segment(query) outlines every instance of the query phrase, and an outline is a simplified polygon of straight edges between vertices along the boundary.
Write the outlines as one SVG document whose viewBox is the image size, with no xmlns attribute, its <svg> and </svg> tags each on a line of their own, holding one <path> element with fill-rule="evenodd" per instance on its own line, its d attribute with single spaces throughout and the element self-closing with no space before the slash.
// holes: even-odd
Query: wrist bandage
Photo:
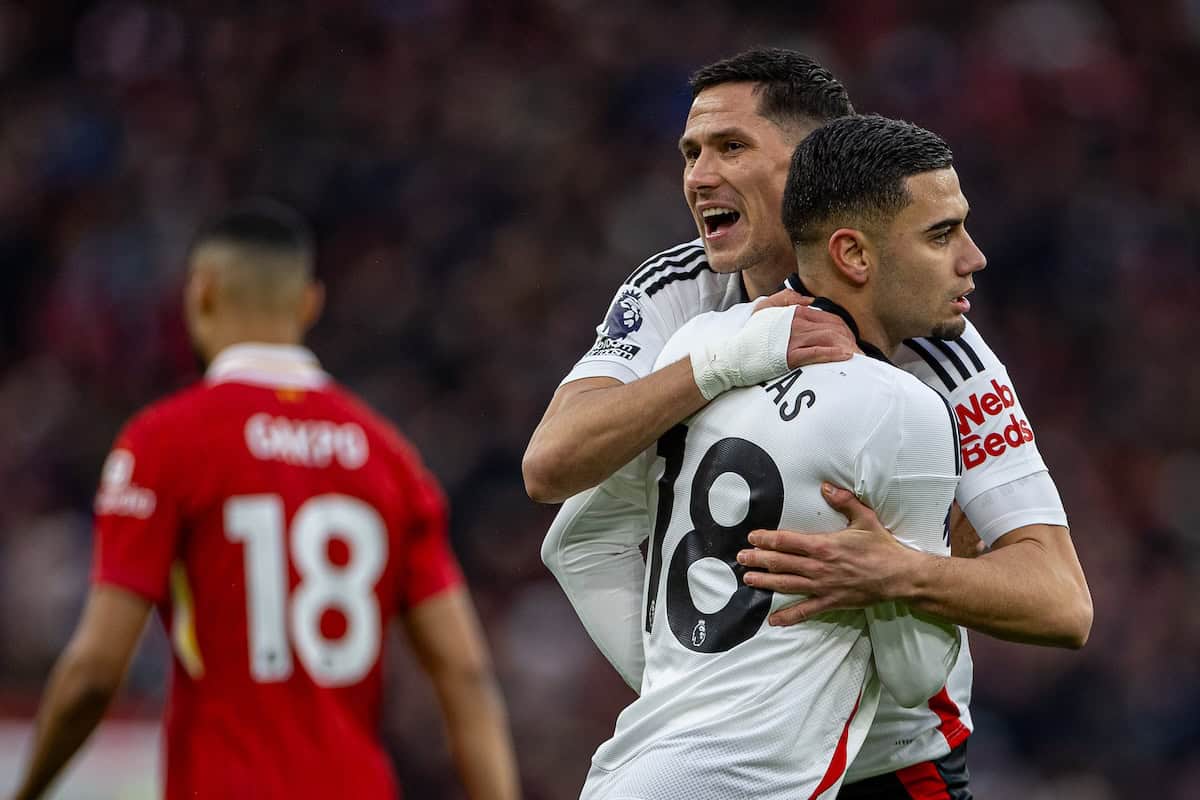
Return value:
<svg viewBox="0 0 1200 800">
<path fill-rule="evenodd" d="M 689 355 L 696 383 L 705 400 L 711 400 L 731 388 L 753 385 L 787 372 L 787 349 L 795 306 L 767 308 L 753 313 L 740 331 L 734 336 L 722 341 L 697 346 Z"/>
</svg>

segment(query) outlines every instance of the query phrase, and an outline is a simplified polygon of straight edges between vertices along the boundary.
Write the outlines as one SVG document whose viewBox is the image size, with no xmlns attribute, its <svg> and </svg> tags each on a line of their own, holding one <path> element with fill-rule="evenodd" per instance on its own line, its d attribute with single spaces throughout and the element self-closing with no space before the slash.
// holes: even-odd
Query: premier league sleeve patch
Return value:
<svg viewBox="0 0 1200 800">
<path fill-rule="evenodd" d="M 621 292 L 613 303 L 601 328 L 598 332 L 602 335 L 614 340 L 620 340 L 639 330 L 643 322 L 643 312 L 639 295 L 636 290 L 630 289 Z"/>
<path fill-rule="evenodd" d="M 613 302 L 603 323 L 597 327 L 597 339 L 591 350 L 587 353 L 587 357 L 605 356 L 631 360 L 641 351 L 641 346 L 624 340 L 643 326 L 644 315 L 639 292 L 631 288 L 622 291 Z"/>
</svg>

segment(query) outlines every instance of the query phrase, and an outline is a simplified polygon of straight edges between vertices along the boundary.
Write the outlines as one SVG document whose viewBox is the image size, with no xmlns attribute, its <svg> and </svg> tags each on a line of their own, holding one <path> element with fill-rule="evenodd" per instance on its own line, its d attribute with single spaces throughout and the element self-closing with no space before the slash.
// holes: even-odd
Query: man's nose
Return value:
<svg viewBox="0 0 1200 800">
<path fill-rule="evenodd" d="M 965 275 L 970 274 L 985 269 L 987 265 L 987 259 L 986 257 L 970 235 L 966 233 L 967 244 L 968 248 L 960 262 L 960 271 Z"/>
<path fill-rule="evenodd" d="M 708 189 L 712 189 L 720 183 L 721 179 L 718 167 L 718 161 L 712 151 L 703 150 L 689 168 L 685 177 L 685 189 L 690 192 L 697 192 Z"/>
</svg>

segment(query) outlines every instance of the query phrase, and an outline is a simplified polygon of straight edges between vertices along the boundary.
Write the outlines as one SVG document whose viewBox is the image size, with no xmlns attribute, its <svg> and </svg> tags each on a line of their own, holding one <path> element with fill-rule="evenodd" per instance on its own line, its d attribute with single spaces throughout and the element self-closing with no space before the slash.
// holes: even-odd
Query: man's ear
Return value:
<svg viewBox="0 0 1200 800">
<path fill-rule="evenodd" d="M 315 325 L 323 311 L 325 300 L 325 286 L 319 281 L 313 281 L 305 287 L 301 308 L 301 323 L 303 331 L 308 331 Z"/>
<path fill-rule="evenodd" d="M 873 263 L 873 254 L 865 234 L 860 230 L 852 228 L 839 228 L 831 234 L 827 244 L 827 248 L 831 261 L 842 276 L 855 286 L 862 286 L 866 284 L 870 276 Z"/>
<path fill-rule="evenodd" d="M 207 318 L 211 316 L 218 302 L 219 284 L 217 272 L 212 265 L 198 262 L 191 266 L 185 287 L 185 303 L 191 315 L 197 319 Z"/>
</svg>

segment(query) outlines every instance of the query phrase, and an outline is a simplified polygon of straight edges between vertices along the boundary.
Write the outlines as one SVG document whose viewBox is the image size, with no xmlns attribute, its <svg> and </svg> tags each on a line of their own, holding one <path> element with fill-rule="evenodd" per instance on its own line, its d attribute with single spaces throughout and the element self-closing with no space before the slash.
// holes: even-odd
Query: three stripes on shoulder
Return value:
<svg viewBox="0 0 1200 800">
<path fill-rule="evenodd" d="M 958 374 L 964 383 L 974 375 L 984 370 L 984 365 L 970 344 L 962 339 L 948 341 L 934 338 L 905 339 L 903 345 L 916 354 L 927 364 L 949 392 L 953 392 L 958 384 L 955 379 L 934 351 L 940 351 L 948 362 Z M 963 359 L 970 361 L 970 367 Z"/>
<path fill-rule="evenodd" d="M 709 269 L 704 249 L 700 243 L 694 241 L 668 249 L 650 258 L 631 274 L 625 283 L 642 290 L 647 297 L 652 296 L 664 287 L 675 282 L 693 279 Z"/>
</svg>

